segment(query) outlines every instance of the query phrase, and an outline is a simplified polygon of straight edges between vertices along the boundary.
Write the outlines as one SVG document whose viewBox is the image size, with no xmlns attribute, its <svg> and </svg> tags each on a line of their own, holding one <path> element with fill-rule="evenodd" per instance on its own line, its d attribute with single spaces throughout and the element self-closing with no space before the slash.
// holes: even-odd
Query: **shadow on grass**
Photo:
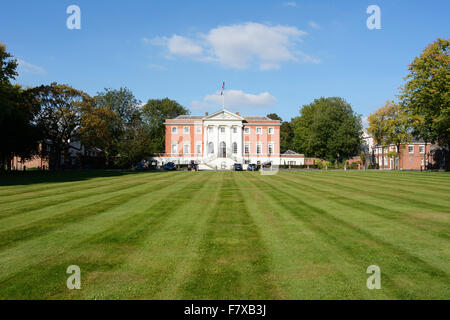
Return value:
<svg viewBox="0 0 450 320">
<path fill-rule="evenodd" d="M 16 171 L 4 173 L 0 173 L 0 186 L 29 185 L 31 184 L 46 183 L 71 182 L 88 180 L 94 178 L 110 177 L 123 176 L 132 174 L 155 173 L 161 171 L 134 171 L 112 170 L 63 170 L 59 171 Z"/>
</svg>

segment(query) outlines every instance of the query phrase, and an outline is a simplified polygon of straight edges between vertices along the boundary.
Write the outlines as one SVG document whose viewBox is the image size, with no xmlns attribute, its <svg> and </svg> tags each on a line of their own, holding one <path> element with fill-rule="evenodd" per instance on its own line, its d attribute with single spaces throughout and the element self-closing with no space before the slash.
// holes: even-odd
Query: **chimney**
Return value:
<svg viewBox="0 0 450 320">
<path fill-rule="evenodd" d="M 239 116 L 239 112 L 236 112 L 236 115 Z"/>
<path fill-rule="evenodd" d="M 205 116 L 208 116 L 208 112 L 205 112 Z"/>
</svg>

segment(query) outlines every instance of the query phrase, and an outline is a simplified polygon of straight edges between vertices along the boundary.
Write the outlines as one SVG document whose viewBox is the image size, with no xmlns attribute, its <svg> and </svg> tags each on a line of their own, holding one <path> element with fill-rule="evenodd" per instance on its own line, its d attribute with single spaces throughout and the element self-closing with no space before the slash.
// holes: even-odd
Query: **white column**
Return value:
<svg viewBox="0 0 450 320">
<path fill-rule="evenodd" d="M 204 160 L 202 161 L 205 161 L 208 155 L 208 130 L 209 132 L 206 122 L 203 127 L 204 127 L 204 135 L 203 139 L 204 143 L 203 148 L 203 155 L 202 155 Z"/>
<path fill-rule="evenodd" d="M 233 155 L 232 140 L 232 129 L 233 125 L 229 125 L 228 127 L 229 133 L 228 151 L 229 150 L 230 150 L 230 154 L 226 156 L 230 156 L 228 157 L 233 158 L 234 154 Z"/>
<path fill-rule="evenodd" d="M 220 125 L 216 125 L 217 131 L 216 130 L 217 134 L 216 132 L 217 138 L 217 142 L 216 151 L 217 159 L 220 155 Z"/>
</svg>

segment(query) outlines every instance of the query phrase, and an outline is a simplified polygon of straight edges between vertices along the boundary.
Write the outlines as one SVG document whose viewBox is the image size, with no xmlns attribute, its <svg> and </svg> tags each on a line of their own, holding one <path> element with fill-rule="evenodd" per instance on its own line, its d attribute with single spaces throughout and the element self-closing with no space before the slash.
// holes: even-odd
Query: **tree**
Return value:
<svg viewBox="0 0 450 320">
<path fill-rule="evenodd" d="M 81 124 L 79 132 L 80 138 L 85 147 L 90 148 L 96 147 L 101 149 L 105 155 L 106 165 L 108 165 L 112 155 L 118 154 L 117 147 L 118 143 L 115 124 L 119 122 L 115 113 L 108 107 L 103 107 L 95 108 L 93 103 L 91 104 L 87 104 L 82 113 L 81 118 Z"/>
<path fill-rule="evenodd" d="M 272 120 L 277 120 L 282 121 L 282 118 L 275 113 L 271 113 L 267 115 L 268 118 Z"/>
<path fill-rule="evenodd" d="M 10 169 L 11 161 L 15 155 L 23 160 L 29 159 L 38 154 L 39 148 L 39 142 L 42 138 L 42 132 L 41 127 L 36 124 L 34 120 L 40 109 L 40 107 L 30 89 L 24 90 L 18 85 L 12 86 L 2 86 L 0 89 L 0 134 L 2 138 L 2 142 L 0 145 L 0 170 Z"/>
<path fill-rule="evenodd" d="M 110 109 L 116 116 L 118 123 L 116 124 L 118 131 L 122 131 L 126 129 L 126 127 L 131 125 L 136 118 L 139 117 L 139 107 L 140 101 L 136 99 L 132 91 L 125 87 L 117 90 L 109 88 L 105 88 L 104 91 L 100 92 L 94 97 L 95 107 L 100 108 L 106 107 Z"/>
<path fill-rule="evenodd" d="M 313 103 L 303 106 L 300 112 L 300 116 L 294 121 L 294 136 L 293 143 L 297 151 L 316 157 L 339 162 L 350 158 L 358 153 L 362 140 L 362 130 L 361 117 L 355 114 L 350 105 L 344 99 L 337 97 L 315 99 Z"/>
<path fill-rule="evenodd" d="M 113 165 L 124 167 L 128 167 L 132 165 L 134 160 L 133 145 L 137 128 L 142 125 L 141 113 L 139 106 L 140 102 L 128 88 L 114 89 L 107 88 L 100 92 L 93 98 L 92 103 L 86 104 L 84 106 L 81 118 L 80 136 L 84 144 L 89 147 L 96 147 L 101 148 L 105 156 L 107 167 Z"/>
<path fill-rule="evenodd" d="M 373 138 L 376 143 L 381 146 L 382 152 L 382 161 L 381 168 L 384 168 L 384 151 L 385 147 L 389 145 L 390 143 L 387 136 L 386 119 L 385 119 L 387 112 L 385 106 L 379 109 L 368 117 L 368 121 L 369 125 L 368 132 Z"/>
<path fill-rule="evenodd" d="M 2 43 L 0 41 L 0 85 L 10 85 L 10 80 L 11 80 L 15 79 L 18 74 L 16 70 L 18 65 L 17 60 L 13 58 L 11 54 L 6 51 L 6 46 Z"/>
<path fill-rule="evenodd" d="M 165 145 L 165 127 L 164 123 L 166 119 L 174 118 L 180 115 L 184 115 L 189 114 L 189 111 L 182 106 L 176 101 L 165 98 L 161 100 L 157 99 L 150 99 L 142 108 L 143 120 L 148 127 L 153 141 L 152 147 L 153 153 L 163 152 Z"/>
<path fill-rule="evenodd" d="M 295 121 L 293 120 L 289 121 L 291 122 L 284 121 L 281 123 L 280 134 L 280 146 L 281 152 L 284 152 L 288 150 L 293 150 L 295 149 L 293 145 L 294 132 L 293 127 L 292 121 Z"/>
<path fill-rule="evenodd" d="M 61 161 L 61 154 L 67 152 L 70 146 L 70 142 L 77 138 L 77 130 L 79 129 L 81 117 L 81 111 L 84 105 L 90 101 L 89 95 L 79 90 L 77 90 L 67 85 L 61 84 L 53 83 L 50 85 L 43 85 L 32 90 L 38 99 L 41 106 L 41 110 L 37 116 L 37 122 L 44 130 L 45 137 L 51 141 L 50 164 L 51 168 L 58 169 Z"/>
<path fill-rule="evenodd" d="M 385 105 L 377 110 L 377 111 L 368 117 L 369 125 L 369 132 L 374 138 L 376 142 L 382 146 L 382 165 L 384 168 L 384 148 L 393 143 L 396 147 L 396 152 L 388 155 L 389 158 L 395 158 L 395 168 L 400 170 L 400 146 L 411 141 L 411 126 L 412 120 L 399 104 L 392 101 L 387 101 Z"/>
<path fill-rule="evenodd" d="M 20 157 L 24 160 L 30 158 L 38 152 L 38 140 L 42 137 L 39 128 L 33 120 L 39 110 L 39 105 L 34 97 L 31 90 L 24 90 L 18 85 L 12 85 L 9 81 L 14 79 L 18 74 L 16 70 L 17 66 L 17 62 L 12 55 L 6 52 L 6 47 L 0 42 L 0 134 L 2 138 L 2 142 L 0 145 L 0 170 L 10 169 L 12 160 L 14 156 Z"/>
<path fill-rule="evenodd" d="M 450 60 L 449 52 L 450 48 L 450 41 L 447 39 L 442 39 L 438 39 L 426 47 L 420 56 L 415 58 L 408 68 L 410 73 L 405 77 L 406 82 L 402 89 L 400 97 L 402 105 L 409 114 L 418 117 L 415 126 L 415 134 L 419 136 L 427 142 L 437 142 L 449 150 L 450 146 Z"/>
</svg>

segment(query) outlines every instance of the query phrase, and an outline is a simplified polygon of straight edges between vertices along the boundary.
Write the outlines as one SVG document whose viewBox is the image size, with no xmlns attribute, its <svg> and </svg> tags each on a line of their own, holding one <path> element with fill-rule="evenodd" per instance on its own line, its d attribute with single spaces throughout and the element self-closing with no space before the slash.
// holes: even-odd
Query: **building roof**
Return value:
<svg viewBox="0 0 450 320">
<path fill-rule="evenodd" d="M 271 119 L 265 116 L 241 116 L 246 120 L 255 121 L 268 120 L 269 120 L 269 121 L 273 119 Z"/>
<path fill-rule="evenodd" d="M 222 109 L 218 111 L 208 115 L 180 115 L 173 119 L 167 119 L 170 120 L 202 120 L 204 119 L 213 117 L 213 116 L 222 112 L 225 112 L 231 115 L 234 115 L 239 118 L 239 117 L 247 121 L 271 121 L 273 120 L 265 116 L 251 116 L 253 115 L 247 116 L 242 116 L 238 114 L 236 114 L 224 109 Z"/>
<path fill-rule="evenodd" d="M 297 155 L 299 154 L 291 150 L 288 150 L 283 153 L 281 154 L 292 155 Z"/>
<path fill-rule="evenodd" d="M 304 154 L 299 154 L 291 150 L 288 150 L 283 153 L 280 154 L 280 157 L 283 158 L 304 158 Z"/>
<path fill-rule="evenodd" d="M 186 120 L 200 120 L 205 116 L 191 115 L 180 115 L 173 119 Z"/>
</svg>

